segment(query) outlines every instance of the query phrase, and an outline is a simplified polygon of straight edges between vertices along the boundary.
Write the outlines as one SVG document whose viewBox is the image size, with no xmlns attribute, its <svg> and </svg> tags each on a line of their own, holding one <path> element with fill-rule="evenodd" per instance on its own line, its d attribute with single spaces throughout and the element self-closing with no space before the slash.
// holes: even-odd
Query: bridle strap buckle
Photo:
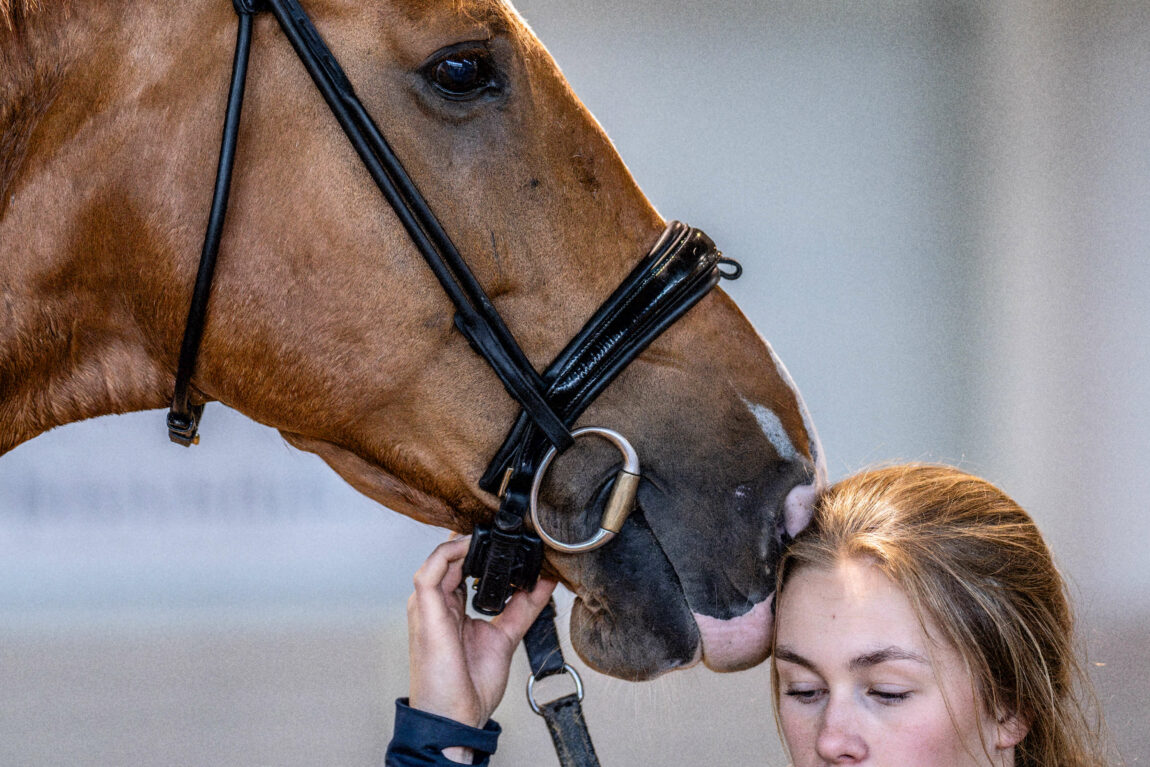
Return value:
<svg viewBox="0 0 1150 767">
<path fill-rule="evenodd" d="M 575 685 L 574 697 L 577 702 L 581 702 L 584 698 L 584 689 L 581 677 L 575 669 L 567 663 L 563 663 L 561 670 L 550 674 L 537 675 L 533 673 L 529 677 L 526 689 L 526 693 L 529 705 L 534 713 L 544 717 L 544 713 L 535 697 L 534 690 L 536 680 L 559 674 L 565 674 L 570 676 Z"/>
<path fill-rule="evenodd" d="M 543 544 L 539 537 L 526 530 L 523 514 L 513 510 L 506 501 L 497 513 L 492 525 L 479 525 L 474 529 L 463 567 L 464 577 L 474 577 L 472 605 L 477 612 L 486 615 L 498 615 L 516 590 L 531 590 L 537 581 L 543 562 Z M 520 494 L 509 501 L 512 506 L 523 498 Z"/>
<path fill-rule="evenodd" d="M 167 418 L 170 441 L 187 447 L 199 443 L 198 425 L 204 409 L 203 403 L 196 405 L 188 405 L 184 413 L 178 412 L 174 409 L 169 411 Z"/>
</svg>

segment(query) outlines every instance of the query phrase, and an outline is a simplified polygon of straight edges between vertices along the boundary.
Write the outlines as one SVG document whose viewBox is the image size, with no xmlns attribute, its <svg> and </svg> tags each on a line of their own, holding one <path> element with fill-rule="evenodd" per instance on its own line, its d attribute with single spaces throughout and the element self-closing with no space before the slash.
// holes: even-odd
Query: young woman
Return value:
<svg viewBox="0 0 1150 767">
<path fill-rule="evenodd" d="M 1035 525 L 1025 512 L 992 484 L 948 467 L 911 465 L 866 472 L 838 483 L 821 498 L 811 525 L 797 537 L 780 563 L 772 675 L 779 725 L 795 767 L 862 765 L 902 767 L 1094 767 L 1105 764 L 1098 720 L 1088 722 L 1080 697 L 1087 688 L 1074 654 L 1072 620 L 1061 578 Z M 511 653 L 555 586 L 545 581 L 530 594 L 517 594 L 503 614 L 488 624 L 465 616 L 461 569 L 468 542 L 462 539 L 441 545 L 420 570 L 409 606 L 412 675 L 410 701 L 400 701 L 388 765 L 486 764 L 499 730 L 489 718 L 506 686 Z"/>
<path fill-rule="evenodd" d="M 1080 696 L 1093 700 L 1075 654 L 1073 623 L 1062 580 L 1032 519 L 1014 502 L 991 483 L 948 467 L 911 465 L 866 472 L 838 483 L 821 499 L 810 526 L 794 542 L 780 562 L 772 675 L 779 724 L 795 767 L 844 764 L 1027 767 L 1096 767 L 1103 764 L 1099 718 L 1088 722 Z"/>
</svg>

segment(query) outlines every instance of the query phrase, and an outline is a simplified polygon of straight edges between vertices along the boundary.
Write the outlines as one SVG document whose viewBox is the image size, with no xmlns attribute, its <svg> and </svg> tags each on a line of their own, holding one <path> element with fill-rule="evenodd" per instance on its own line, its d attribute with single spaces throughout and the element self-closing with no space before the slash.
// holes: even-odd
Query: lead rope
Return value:
<svg viewBox="0 0 1150 767">
<path fill-rule="evenodd" d="M 582 711 L 583 687 L 578 673 L 564 661 L 555 621 L 557 615 L 552 599 L 531 626 L 523 640 L 532 672 L 527 689 L 528 701 L 533 711 L 544 718 L 555 748 L 561 767 L 599 767 L 599 762 Z M 570 675 L 577 686 L 575 692 L 543 704 L 537 703 L 534 696 L 534 685 L 538 680 L 562 673 Z"/>
</svg>

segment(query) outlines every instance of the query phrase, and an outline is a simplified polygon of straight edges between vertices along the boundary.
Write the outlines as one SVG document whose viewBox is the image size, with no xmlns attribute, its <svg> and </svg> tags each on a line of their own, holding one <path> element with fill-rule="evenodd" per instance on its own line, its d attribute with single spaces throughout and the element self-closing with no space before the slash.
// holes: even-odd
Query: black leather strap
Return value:
<svg viewBox="0 0 1150 767">
<path fill-rule="evenodd" d="M 516 513 L 505 505 L 497 511 L 491 526 L 480 525 L 472 532 L 472 539 L 463 568 L 465 576 L 475 578 L 475 592 L 472 603 L 477 612 L 488 615 L 500 614 L 508 598 L 517 589 L 530 591 L 538 580 L 544 557 L 542 541 L 526 529 L 524 516 Z"/>
<path fill-rule="evenodd" d="M 194 372 L 205 324 L 207 307 L 220 241 L 225 220 L 243 100 L 252 31 L 252 11 L 237 1 L 235 5 L 239 19 L 236 46 L 215 185 L 199 266 L 180 351 L 172 403 L 167 418 L 170 440 L 185 447 L 198 442 L 198 425 L 204 405 L 190 403 L 190 381 Z"/>
<path fill-rule="evenodd" d="M 543 374 L 547 401 L 568 428 L 625 366 L 640 354 L 655 338 L 706 295 L 722 276 L 732 276 L 720 270 L 723 259 L 712 241 L 703 232 L 673 221 L 655 246 L 588 321 Z M 504 489 L 494 527 L 477 526 L 464 574 L 479 579 L 471 604 L 479 613 L 497 615 L 513 592 L 518 560 L 510 558 L 513 551 L 528 551 L 541 561 L 541 541 L 527 529 L 530 485 L 550 443 L 527 413 L 521 413 L 478 484 L 492 494 Z M 478 548 L 490 539 L 501 547 L 490 546 L 494 557 L 483 560 Z M 529 589 L 537 574 L 519 578 Z"/>
<path fill-rule="evenodd" d="M 719 271 L 720 253 L 706 234 L 676 221 L 671 223 L 659 242 L 585 324 L 543 374 L 547 400 L 568 428 L 613 379 L 660 334 L 709 292 L 723 274 Z M 525 452 L 542 454 L 549 445 L 539 442 L 528 413 L 522 411 L 479 482 L 480 487 L 494 493 L 517 456 L 522 460 Z M 530 456 L 527 465 L 538 463 L 538 457 Z"/>
<path fill-rule="evenodd" d="M 539 713 L 545 720 L 562 767 L 599 767 L 599 762 L 589 734 L 578 694 L 570 694 L 547 703 L 538 704 Z M 564 672 L 566 668 L 555 623 L 554 601 L 551 601 L 531 626 L 524 638 L 524 645 L 535 681 Z"/>
<path fill-rule="evenodd" d="M 584 719 L 581 704 L 574 695 L 570 695 L 539 706 L 541 710 L 553 742 L 560 764 L 564 767 L 599 767 L 599 762 Z"/>
</svg>

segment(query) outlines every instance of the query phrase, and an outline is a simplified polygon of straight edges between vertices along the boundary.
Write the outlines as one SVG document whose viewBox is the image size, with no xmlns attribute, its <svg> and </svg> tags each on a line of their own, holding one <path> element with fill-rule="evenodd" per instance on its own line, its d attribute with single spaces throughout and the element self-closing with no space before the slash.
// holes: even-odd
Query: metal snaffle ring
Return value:
<svg viewBox="0 0 1150 767">
<path fill-rule="evenodd" d="M 625 464 L 616 477 L 614 486 L 600 522 L 600 529 L 587 540 L 577 543 L 566 543 L 555 538 L 544 530 L 539 517 L 538 506 L 538 495 L 546 472 L 559 451 L 554 447 L 550 448 L 544 456 L 534 477 L 529 502 L 531 517 L 536 532 L 551 548 L 568 553 L 577 553 L 589 551 L 604 545 L 618 533 L 633 507 L 640 477 L 640 468 L 636 451 L 624 437 L 614 430 L 598 427 L 582 427 L 571 432 L 574 439 L 586 435 L 595 435 L 610 441 L 622 454 Z"/>
</svg>

